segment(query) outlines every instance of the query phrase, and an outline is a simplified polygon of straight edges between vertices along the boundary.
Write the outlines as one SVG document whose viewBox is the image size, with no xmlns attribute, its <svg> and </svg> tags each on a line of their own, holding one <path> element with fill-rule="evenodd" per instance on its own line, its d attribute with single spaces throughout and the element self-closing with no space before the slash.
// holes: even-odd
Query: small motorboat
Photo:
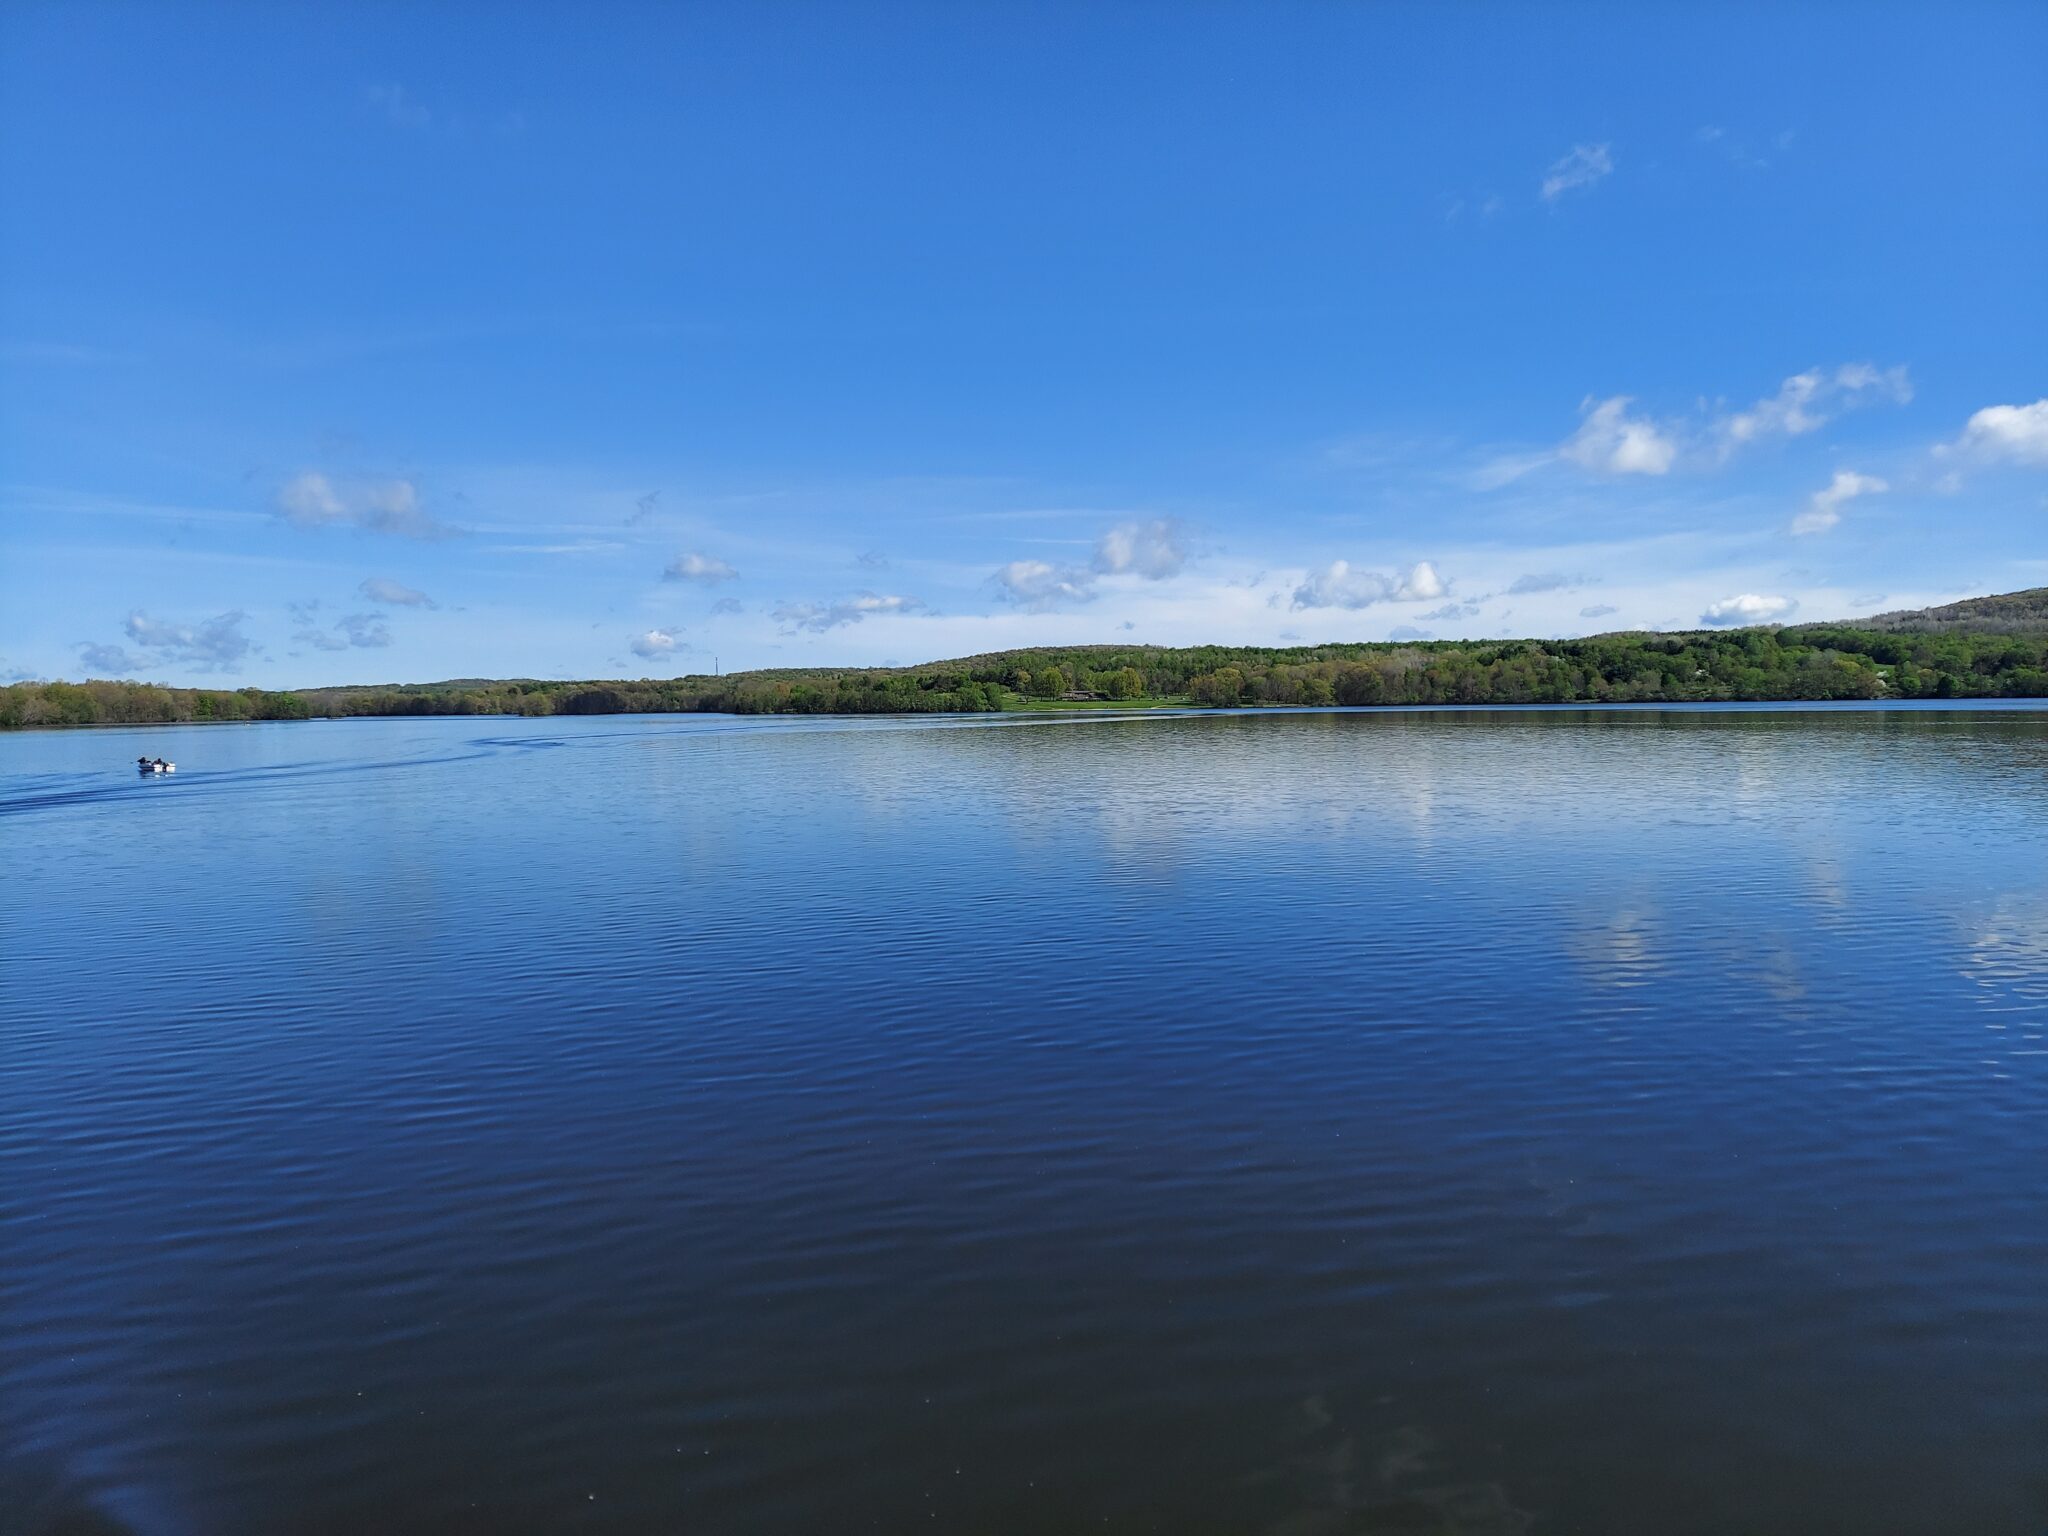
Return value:
<svg viewBox="0 0 2048 1536">
<path fill-rule="evenodd" d="M 143 757 L 138 759 L 138 770 L 143 775 L 175 773 L 175 764 L 159 757 L 154 759 Z"/>
</svg>

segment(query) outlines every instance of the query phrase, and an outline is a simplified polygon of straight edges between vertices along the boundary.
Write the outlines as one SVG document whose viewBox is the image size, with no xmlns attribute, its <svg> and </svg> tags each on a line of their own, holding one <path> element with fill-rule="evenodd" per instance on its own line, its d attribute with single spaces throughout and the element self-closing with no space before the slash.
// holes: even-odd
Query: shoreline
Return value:
<svg viewBox="0 0 2048 1536">
<path fill-rule="evenodd" d="M 967 720 L 993 723 L 1013 719 L 1055 720 L 1077 717 L 1140 718 L 1219 718 L 1265 716 L 1519 713 L 1740 713 L 1799 712 L 1946 713 L 1979 710 L 2002 713 L 2048 712 L 2048 694 L 1893 700 L 1889 699 L 1664 700 L 1456 703 L 1401 703 L 1358 705 L 1247 704 L 1232 706 L 1207 706 L 1192 704 L 1114 705 L 992 711 L 753 711 L 684 710 L 542 715 L 486 712 L 404 713 L 213 720 L 56 722 L 0 727 L 0 736 L 103 730 L 143 731 L 417 720 L 542 721 L 629 719 L 726 719 Z"/>
</svg>

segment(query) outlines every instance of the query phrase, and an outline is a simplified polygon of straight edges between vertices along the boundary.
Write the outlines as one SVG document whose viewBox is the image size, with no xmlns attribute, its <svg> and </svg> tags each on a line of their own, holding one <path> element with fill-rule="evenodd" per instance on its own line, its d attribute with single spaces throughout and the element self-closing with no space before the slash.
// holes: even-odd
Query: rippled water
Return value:
<svg viewBox="0 0 2048 1536">
<path fill-rule="evenodd" d="M 31 734 L 0 738 L 0 1528 L 158 1533 L 819 1532 L 2039 1533 L 2048 1523 L 2048 712 L 1980 709 L 1340 713 L 1042 721 L 434 720 Z M 128 765 L 144 750 L 178 759 L 176 778 L 143 782 Z"/>
</svg>

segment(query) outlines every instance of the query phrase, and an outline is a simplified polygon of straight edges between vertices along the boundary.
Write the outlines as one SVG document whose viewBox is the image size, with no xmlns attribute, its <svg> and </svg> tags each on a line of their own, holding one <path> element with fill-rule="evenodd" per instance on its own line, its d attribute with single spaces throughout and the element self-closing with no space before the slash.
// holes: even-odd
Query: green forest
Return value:
<svg viewBox="0 0 2048 1536">
<path fill-rule="evenodd" d="M 472 680 L 281 691 L 179 688 L 131 681 L 27 682 L 0 689 L 0 727 L 425 715 L 554 715 L 683 712 L 849 714 L 1019 711 L 1040 708 L 1331 706 L 2048 697 L 2048 588 L 1849 624 L 1602 635 L 1578 639 L 1326 644 L 1285 648 L 1098 646 L 1026 649 L 903 668 L 791 669 L 630 681 Z"/>
</svg>

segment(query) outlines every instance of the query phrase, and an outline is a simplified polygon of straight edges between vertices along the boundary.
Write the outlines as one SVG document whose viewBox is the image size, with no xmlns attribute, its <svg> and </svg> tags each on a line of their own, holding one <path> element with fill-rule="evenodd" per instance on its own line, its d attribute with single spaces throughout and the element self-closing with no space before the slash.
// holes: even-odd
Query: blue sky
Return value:
<svg viewBox="0 0 2048 1536">
<path fill-rule="evenodd" d="M 288 685 L 487 675 L 634 676 L 763 665 L 908 662 L 1021 644 L 1454 638 L 1832 617 L 2048 581 L 2048 5 L 1059 5 L 125 6 L 16 0 L 0 33 L 0 674 Z"/>
</svg>

